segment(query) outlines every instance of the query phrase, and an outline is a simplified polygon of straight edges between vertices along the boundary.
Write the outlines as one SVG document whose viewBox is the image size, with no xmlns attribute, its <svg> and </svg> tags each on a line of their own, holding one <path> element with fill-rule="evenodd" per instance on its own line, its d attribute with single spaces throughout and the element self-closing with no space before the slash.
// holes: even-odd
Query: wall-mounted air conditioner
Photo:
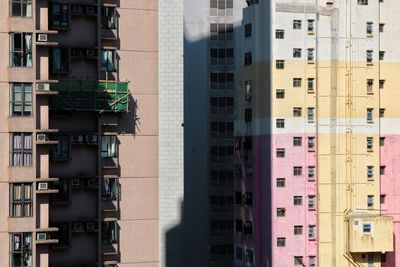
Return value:
<svg viewBox="0 0 400 267">
<path fill-rule="evenodd" d="M 87 182 L 87 186 L 90 187 L 97 187 L 97 179 L 88 179 Z"/>
<path fill-rule="evenodd" d="M 84 139 L 84 136 L 82 135 L 72 135 L 72 143 L 75 144 L 82 144 Z"/>
<path fill-rule="evenodd" d="M 38 133 L 40 134 L 37 134 L 37 141 L 46 141 L 46 134 L 42 133 Z"/>
<path fill-rule="evenodd" d="M 74 57 L 81 57 L 83 55 L 82 50 L 83 49 L 77 48 L 72 48 L 71 51 L 71 56 Z"/>
<path fill-rule="evenodd" d="M 71 180 L 71 185 L 74 186 L 79 186 L 80 184 L 80 179 L 77 179 L 75 178 Z"/>
<path fill-rule="evenodd" d="M 47 238 L 47 237 L 46 233 L 37 233 L 36 235 L 36 239 L 39 240 L 46 240 Z"/>
<path fill-rule="evenodd" d="M 95 49 L 86 49 L 86 56 L 90 57 L 94 57 L 95 55 Z"/>
<path fill-rule="evenodd" d="M 95 230 L 96 227 L 95 222 L 87 222 L 86 225 L 86 230 Z"/>
<path fill-rule="evenodd" d="M 86 135 L 86 142 L 90 144 L 96 144 L 98 141 L 97 135 L 95 134 L 91 134 L 93 135 Z"/>
<path fill-rule="evenodd" d="M 73 12 L 71 13 L 79 14 L 83 13 L 83 7 L 80 5 L 72 5 L 71 11 Z"/>
<path fill-rule="evenodd" d="M 89 15 L 93 15 L 97 14 L 97 8 L 94 6 L 86 6 L 85 11 L 86 14 Z"/>
<path fill-rule="evenodd" d="M 76 231 L 80 231 L 83 230 L 83 224 L 79 222 L 76 222 L 72 224 L 72 230 Z"/>
<path fill-rule="evenodd" d="M 37 33 L 37 42 L 46 42 L 48 41 L 48 37 L 47 34 L 43 33 L 39 33 L 38 35 Z"/>
<path fill-rule="evenodd" d="M 40 91 L 49 91 L 50 89 L 50 84 L 48 83 L 37 83 L 36 86 L 37 86 L 37 90 Z"/>
<path fill-rule="evenodd" d="M 38 190 L 47 190 L 48 188 L 48 183 L 46 182 L 41 182 L 39 183 L 38 184 Z"/>
</svg>

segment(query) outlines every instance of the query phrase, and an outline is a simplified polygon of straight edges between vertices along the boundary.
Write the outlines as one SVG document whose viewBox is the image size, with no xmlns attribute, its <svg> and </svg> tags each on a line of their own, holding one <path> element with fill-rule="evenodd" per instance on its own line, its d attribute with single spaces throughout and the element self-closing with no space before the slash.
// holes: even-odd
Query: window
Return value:
<svg viewBox="0 0 400 267">
<path fill-rule="evenodd" d="M 373 22 L 367 22 L 366 25 L 366 33 L 369 35 L 373 33 Z"/>
<path fill-rule="evenodd" d="M 293 48 L 293 58 L 301 58 L 301 54 L 302 50 L 301 48 Z"/>
<path fill-rule="evenodd" d="M 51 4 L 50 5 L 50 13 L 49 18 L 50 28 L 53 29 L 68 29 L 69 27 L 69 5 L 67 4 L 61 4 L 53 3 Z"/>
<path fill-rule="evenodd" d="M 308 32 L 314 32 L 314 25 L 315 21 L 313 20 L 308 20 L 307 26 Z"/>
<path fill-rule="evenodd" d="M 301 256 L 295 256 L 294 259 L 294 265 L 299 265 L 304 266 L 303 261 L 303 257 Z"/>
<path fill-rule="evenodd" d="M 372 79 L 367 79 L 367 93 L 373 93 L 373 84 L 374 80 Z"/>
<path fill-rule="evenodd" d="M 70 139 L 68 135 L 57 135 L 57 138 L 58 144 L 52 145 L 51 155 L 53 160 L 69 160 L 70 142 L 69 144 Z"/>
<path fill-rule="evenodd" d="M 309 48 L 308 50 L 307 48 L 307 60 L 310 61 L 314 61 L 314 50 L 313 48 Z"/>
<path fill-rule="evenodd" d="M 372 254 L 368 254 L 368 258 L 367 259 L 368 263 L 368 267 L 373 267 L 375 266 L 374 261 L 375 263 L 374 255 Z"/>
<path fill-rule="evenodd" d="M 386 80 L 379 80 L 379 89 L 384 89 L 385 81 Z"/>
<path fill-rule="evenodd" d="M 276 128 L 285 128 L 285 120 L 283 119 L 276 119 Z"/>
<path fill-rule="evenodd" d="M 285 61 L 283 60 L 276 60 L 276 69 L 284 69 L 284 65 Z"/>
<path fill-rule="evenodd" d="M 275 34 L 275 38 L 278 39 L 284 39 L 284 30 L 282 29 L 276 29 Z"/>
<path fill-rule="evenodd" d="M 367 176 L 368 180 L 374 180 L 374 166 L 367 166 Z"/>
<path fill-rule="evenodd" d="M 379 26 L 379 32 L 382 33 L 384 32 L 384 28 L 385 24 L 384 23 L 380 23 Z"/>
<path fill-rule="evenodd" d="M 14 32 L 16 33 L 10 33 L 10 65 L 13 67 L 32 67 L 32 33 L 20 33 Z"/>
<path fill-rule="evenodd" d="M 301 20 L 293 20 L 293 29 L 301 29 Z"/>
<path fill-rule="evenodd" d="M 302 196 L 294 196 L 293 199 L 293 204 L 296 205 L 302 205 Z"/>
<path fill-rule="evenodd" d="M 284 158 L 285 156 L 285 149 L 283 148 L 277 148 L 276 153 L 276 157 L 279 158 Z"/>
<path fill-rule="evenodd" d="M 293 146 L 302 146 L 302 137 L 293 137 Z"/>
<path fill-rule="evenodd" d="M 233 40 L 233 24 L 225 24 L 221 23 L 217 24 L 218 23 L 214 23 L 210 24 L 210 40 L 213 40 L 218 41 L 216 40 L 225 41 L 229 41 Z"/>
<path fill-rule="evenodd" d="M 235 255 L 236 261 L 240 262 L 241 264 L 243 261 L 243 248 L 238 246 L 236 246 L 236 250 Z"/>
<path fill-rule="evenodd" d="M 315 178 L 315 166 L 308 166 L 308 180 L 314 180 Z"/>
<path fill-rule="evenodd" d="M 101 9 L 101 27 L 104 29 L 116 29 L 117 21 L 117 15 L 116 8 L 114 7 L 108 7 L 102 6 Z"/>
<path fill-rule="evenodd" d="M 308 147 L 308 151 L 315 151 L 315 137 L 308 137 L 307 139 L 308 143 L 307 141 L 308 146 L 306 147 Z"/>
<path fill-rule="evenodd" d="M 313 92 L 314 90 L 314 78 L 308 78 L 307 81 L 307 88 L 308 92 Z"/>
<path fill-rule="evenodd" d="M 313 195 L 309 195 L 308 198 L 308 209 L 313 210 L 311 209 L 315 209 L 315 196 Z"/>
<path fill-rule="evenodd" d="M 118 155 L 117 136 L 109 135 L 105 135 L 107 136 L 102 136 L 101 143 L 101 157 L 104 158 L 117 157 Z"/>
<path fill-rule="evenodd" d="M 233 14 L 233 0 L 210 0 L 210 16 L 232 16 Z"/>
<path fill-rule="evenodd" d="M 383 118 L 385 113 L 385 109 L 379 109 L 379 117 L 382 118 Z"/>
<path fill-rule="evenodd" d="M 386 166 L 380 166 L 380 175 L 385 175 L 385 172 Z"/>
<path fill-rule="evenodd" d="M 245 96 L 245 100 L 247 101 L 251 101 L 252 95 L 252 80 L 247 80 L 244 82 Z"/>
<path fill-rule="evenodd" d="M 277 208 L 277 217 L 285 217 L 286 209 L 284 208 Z"/>
<path fill-rule="evenodd" d="M 210 134 L 211 138 L 218 139 L 233 138 L 233 122 L 211 122 L 210 125 Z"/>
<path fill-rule="evenodd" d="M 243 228 L 243 224 L 242 220 L 238 219 L 236 220 L 235 221 L 235 228 L 237 232 L 242 232 Z"/>
<path fill-rule="evenodd" d="M 307 108 L 307 114 L 308 122 L 310 123 L 314 122 L 314 108 Z"/>
<path fill-rule="evenodd" d="M 213 163 L 228 163 L 233 161 L 233 147 L 231 146 L 211 146 L 210 149 L 210 161 Z"/>
<path fill-rule="evenodd" d="M 372 195 L 368 195 L 367 198 L 367 207 L 369 208 L 373 208 L 374 204 L 374 196 Z"/>
<path fill-rule="evenodd" d="M 315 230 L 316 226 L 314 225 L 309 225 L 309 231 L 308 235 L 309 239 L 313 240 L 314 238 L 315 240 L 315 232 L 316 232 Z"/>
<path fill-rule="evenodd" d="M 247 66 L 252 64 L 252 53 L 250 52 L 246 52 L 248 53 L 245 53 L 244 61 L 244 65 Z"/>
<path fill-rule="evenodd" d="M 382 60 L 380 61 L 384 60 L 385 52 L 386 51 L 380 51 L 379 54 L 379 60 Z"/>
<path fill-rule="evenodd" d="M 245 122 L 251 122 L 252 120 L 252 109 L 250 108 L 246 108 L 245 111 Z"/>
<path fill-rule="evenodd" d="M 293 116 L 296 117 L 301 117 L 301 112 L 302 108 L 300 107 L 294 107 L 293 110 Z"/>
<path fill-rule="evenodd" d="M 245 223 L 244 221 L 243 228 L 243 232 L 246 234 L 251 234 L 253 233 L 252 226 L 252 222 L 250 221 L 246 221 Z"/>
<path fill-rule="evenodd" d="M 251 37 L 252 35 L 252 25 L 253 24 L 249 23 L 245 25 L 245 38 Z"/>
<path fill-rule="evenodd" d="M 370 223 L 363 223 L 362 227 L 363 233 L 371 233 L 372 228 Z"/>
<path fill-rule="evenodd" d="M 380 204 L 385 204 L 385 201 L 386 195 L 380 195 Z"/>
<path fill-rule="evenodd" d="M 51 50 L 51 71 L 54 73 L 67 73 L 69 69 L 69 52 L 67 48 L 55 47 L 54 46 Z"/>
<path fill-rule="evenodd" d="M 303 231 L 303 226 L 299 225 L 295 225 L 294 228 L 294 235 L 302 235 Z"/>
<path fill-rule="evenodd" d="M 120 187 L 119 180 L 116 178 L 103 178 L 102 189 L 102 199 L 105 200 L 115 200 L 119 199 Z"/>
<path fill-rule="evenodd" d="M 367 151 L 372 151 L 373 149 L 373 137 L 367 137 Z"/>
<path fill-rule="evenodd" d="M 11 90 L 10 95 L 10 115 L 13 116 L 31 116 L 32 114 L 32 84 L 30 83 L 11 83 L 10 86 Z"/>
<path fill-rule="evenodd" d="M 101 71 L 106 72 L 115 72 L 116 70 L 115 57 L 116 59 L 116 51 L 114 50 L 101 50 Z"/>
<path fill-rule="evenodd" d="M 30 17 L 32 16 L 32 0 L 11 0 L 11 4 L 10 2 L 11 8 L 11 16 Z"/>
<path fill-rule="evenodd" d="M 277 89 L 276 92 L 276 98 L 279 99 L 284 99 L 285 95 L 285 90 L 283 89 Z"/>
<path fill-rule="evenodd" d="M 222 90 L 233 89 L 234 81 L 234 73 L 218 72 L 220 73 L 210 73 L 210 89 L 215 90 Z"/>
<path fill-rule="evenodd" d="M 368 123 L 372 123 L 373 121 L 373 109 L 371 108 L 367 108 L 367 121 Z"/>
<path fill-rule="evenodd" d="M 211 65 L 232 65 L 234 64 L 233 60 L 234 54 L 234 50 L 231 48 L 214 48 L 210 49 L 210 61 Z"/>
<path fill-rule="evenodd" d="M 11 236 L 11 267 L 32 267 L 32 261 L 33 263 L 32 254 L 32 244 L 33 242 L 32 237 L 32 233 L 12 233 Z"/>
<path fill-rule="evenodd" d="M 118 242 L 118 226 L 117 221 L 106 221 L 102 222 L 102 243 L 105 244 L 114 244 Z"/>
<path fill-rule="evenodd" d="M 302 167 L 300 166 L 295 166 L 293 169 L 293 175 L 296 176 L 301 176 L 302 174 Z"/>
<path fill-rule="evenodd" d="M 380 137 L 380 145 L 381 147 L 384 146 L 385 142 L 385 137 Z"/>
<path fill-rule="evenodd" d="M 254 266 L 254 255 L 253 250 L 249 249 L 246 249 L 246 253 L 245 257 L 246 263 L 247 266 L 252 267 Z"/>
<path fill-rule="evenodd" d="M 32 133 L 12 133 L 11 136 L 11 152 L 11 165 L 14 166 L 31 166 L 32 164 Z"/>
<path fill-rule="evenodd" d="M 300 78 L 293 78 L 293 87 L 301 87 L 301 85 L 302 79 Z"/>
<path fill-rule="evenodd" d="M 284 237 L 278 237 L 277 240 L 277 247 L 285 247 L 286 245 L 286 238 Z"/>
<path fill-rule="evenodd" d="M 16 183 L 14 184 L 10 184 L 10 201 L 11 199 L 10 208 L 10 216 L 13 217 L 31 217 L 32 215 L 32 184 L 30 183 Z"/>
<path fill-rule="evenodd" d="M 279 187 L 285 187 L 285 178 L 277 178 L 276 182 L 276 186 Z"/>
<path fill-rule="evenodd" d="M 368 5 L 368 0 L 358 0 L 358 5 Z"/>
<path fill-rule="evenodd" d="M 309 256 L 309 267 L 315 267 L 315 258 L 317 257 L 313 256 Z"/>
<path fill-rule="evenodd" d="M 373 51 L 371 50 L 367 50 L 366 53 L 366 59 L 367 63 L 372 63 L 373 59 Z"/>
</svg>

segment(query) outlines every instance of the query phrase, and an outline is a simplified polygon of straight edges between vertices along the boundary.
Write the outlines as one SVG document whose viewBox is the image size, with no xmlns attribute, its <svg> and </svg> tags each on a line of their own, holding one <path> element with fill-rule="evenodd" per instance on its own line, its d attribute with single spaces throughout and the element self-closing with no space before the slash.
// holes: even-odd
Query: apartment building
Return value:
<svg viewBox="0 0 400 267">
<path fill-rule="evenodd" d="M 101 266 L 159 266 L 158 164 L 158 1 L 154 0 L 84 0 L 78 1 L 2 0 L 0 4 L 0 44 L 1 50 L 0 77 L 0 134 L 2 139 L 0 153 L 0 196 L 1 200 L 0 217 L 0 266 L 44 267 Z"/>
<path fill-rule="evenodd" d="M 253 194 L 252 206 L 245 201 L 235 201 L 235 266 L 249 266 L 254 259 L 254 266 L 321 266 L 325 267 L 348 266 L 399 266 L 398 211 L 394 201 L 399 198 L 395 176 L 399 168 L 396 147 L 398 133 L 396 96 L 398 49 L 395 45 L 399 31 L 397 23 L 398 2 L 393 0 L 373 1 L 362 0 L 348 1 L 303 0 L 299 1 L 276 0 L 272 1 L 248 1 L 249 6 L 244 10 L 241 41 L 237 55 L 242 58 L 237 91 L 237 118 L 235 122 L 235 160 L 237 164 L 235 175 L 235 196 Z M 243 222 L 254 226 L 252 232 L 241 232 Z"/>
<path fill-rule="evenodd" d="M 185 143 L 185 191 L 184 209 L 185 223 L 185 254 L 192 266 L 233 266 L 233 207 L 234 197 L 233 190 L 234 160 L 233 156 L 234 146 L 233 128 L 234 116 L 234 88 L 236 65 L 236 28 L 240 26 L 242 13 L 242 9 L 247 3 L 242 0 L 190 0 L 184 2 L 184 56 L 184 61 Z"/>
</svg>

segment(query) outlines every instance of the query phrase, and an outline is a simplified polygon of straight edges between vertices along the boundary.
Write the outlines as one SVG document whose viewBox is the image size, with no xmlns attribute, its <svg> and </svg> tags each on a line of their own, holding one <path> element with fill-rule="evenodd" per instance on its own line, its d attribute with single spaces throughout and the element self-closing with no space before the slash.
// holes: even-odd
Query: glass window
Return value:
<svg viewBox="0 0 400 267">
<path fill-rule="evenodd" d="M 244 61 L 244 65 L 247 66 L 252 64 L 252 53 L 250 52 L 246 52 L 248 53 L 245 53 Z"/>
<path fill-rule="evenodd" d="M 276 60 L 276 69 L 284 69 L 284 65 L 285 61 L 283 60 Z"/>
<path fill-rule="evenodd" d="M 9 86 L 11 86 L 10 99 L 10 115 L 13 116 L 31 116 L 32 114 L 32 84 L 28 83 L 13 83 Z"/>
<path fill-rule="evenodd" d="M 276 119 L 276 128 L 285 128 L 285 119 Z"/>
<path fill-rule="evenodd" d="M 303 231 L 303 226 L 299 225 L 295 225 L 294 228 L 294 235 L 302 235 Z"/>
<path fill-rule="evenodd" d="M 32 237 L 32 233 L 12 233 L 11 236 L 11 249 L 10 247 L 11 255 L 11 267 L 32 267 L 32 241 L 33 243 Z"/>
<path fill-rule="evenodd" d="M 314 22 L 316 21 L 312 20 L 308 20 L 307 26 L 308 32 L 314 32 Z"/>
<path fill-rule="evenodd" d="M 116 71 L 115 61 L 115 57 L 116 51 L 114 50 L 102 50 L 101 53 L 101 71 L 106 72 L 112 72 Z"/>
<path fill-rule="evenodd" d="M 10 65 L 13 67 L 32 67 L 32 33 L 10 33 Z"/>
<path fill-rule="evenodd" d="M 286 243 L 286 238 L 282 237 L 278 237 L 277 240 L 277 247 L 285 247 Z"/>
<path fill-rule="evenodd" d="M 32 0 L 11 0 L 11 4 L 10 2 L 11 8 L 11 16 L 32 17 Z"/>
<path fill-rule="evenodd" d="M 10 208 L 10 216 L 13 217 L 28 217 L 32 216 L 32 184 L 30 183 L 20 183 L 16 184 L 11 184 L 10 187 L 10 201 L 11 199 Z"/>
<path fill-rule="evenodd" d="M 67 48 L 55 47 L 54 46 L 51 50 L 51 71 L 54 73 L 64 73 L 68 72 L 69 68 L 69 52 Z"/>
<path fill-rule="evenodd" d="M 302 205 L 302 198 L 303 200 L 302 196 L 294 196 L 293 199 L 293 204 L 296 205 Z"/>
<path fill-rule="evenodd" d="M 293 29 L 301 29 L 301 20 L 293 20 Z"/>
<path fill-rule="evenodd" d="M 252 33 L 252 25 L 253 24 L 249 23 L 245 25 L 245 38 L 250 37 L 251 37 Z"/>
<path fill-rule="evenodd" d="M 11 136 L 11 152 L 11 166 L 31 166 L 32 164 L 32 133 L 12 133 Z"/>
<path fill-rule="evenodd" d="M 246 249 L 246 256 L 245 258 L 246 262 L 246 266 L 252 267 L 253 265 L 254 267 L 254 255 L 253 250 L 249 249 Z"/>
<path fill-rule="evenodd" d="M 119 181 L 117 178 L 105 178 L 103 179 L 102 194 L 102 199 L 105 200 L 117 200 L 119 197 L 120 188 Z"/>
<path fill-rule="evenodd" d="M 59 135 L 57 136 L 58 144 L 54 145 L 52 145 L 51 155 L 53 160 L 69 160 L 70 140 L 68 135 Z"/>
<path fill-rule="evenodd" d="M 50 6 L 49 25 L 51 29 L 68 29 L 69 27 L 69 6 L 68 4 L 64 4 L 52 3 Z"/>
<path fill-rule="evenodd" d="M 101 27 L 104 29 L 116 29 L 117 17 L 116 8 L 114 7 L 103 7 L 105 6 L 101 7 Z"/>
<path fill-rule="evenodd" d="M 107 222 L 102 222 L 102 240 L 103 244 L 114 244 L 118 242 L 118 225 L 116 221 L 105 221 Z"/>
<path fill-rule="evenodd" d="M 284 39 L 284 30 L 282 29 L 276 29 L 275 34 L 275 38 L 278 39 Z"/>
<path fill-rule="evenodd" d="M 276 186 L 279 187 L 285 187 L 285 178 L 277 178 L 276 182 Z"/>
<path fill-rule="evenodd" d="M 293 87 L 301 87 L 302 79 L 303 78 L 293 78 Z"/>
<path fill-rule="evenodd" d="M 118 155 L 117 136 L 114 136 L 111 135 L 107 136 L 102 136 L 101 151 L 101 157 L 106 158 L 113 157 L 117 157 Z"/>
<path fill-rule="evenodd" d="M 308 198 L 308 209 L 314 209 L 315 207 L 315 196 L 313 195 L 309 195 Z"/>
<path fill-rule="evenodd" d="M 309 225 L 309 239 L 315 239 L 316 229 L 315 230 L 316 226 L 314 225 Z"/>
</svg>

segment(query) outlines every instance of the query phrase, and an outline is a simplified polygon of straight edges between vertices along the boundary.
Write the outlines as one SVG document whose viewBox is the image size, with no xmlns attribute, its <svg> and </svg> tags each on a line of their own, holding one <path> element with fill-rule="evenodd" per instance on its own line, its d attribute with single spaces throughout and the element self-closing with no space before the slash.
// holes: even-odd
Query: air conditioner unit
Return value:
<svg viewBox="0 0 400 267">
<path fill-rule="evenodd" d="M 46 233 L 37 233 L 36 235 L 36 239 L 39 240 L 46 240 L 47 238 L 47 237 Z"/>
<path fill-rule="evenodd" d="M 48 83 L 37 83 L 37 90 L 40 91 L 49 91 L 50 89 L 50 84 Z"/>
<path fill-rule="evenodd" d="M 86 230 L 95 230 L 96 226 L 94 222 L 87 222 L 86 225 Z"/>
<path fill-rule="evenodd" d="M 83 136 L 84 135 L 72 135 L 72 143 L 78 144 L 82 144 L 84 139 Z"/>
<path fill-rule="evenodd" d="M 81 5 L 72 5 L 72 13 L 83 13 L 83 9 Z"/>
<path fill-rule="evenodd" d="M 48 37 L 47 34 L 42 33 L 38 33 L 40 34 L 37 34 L 37 41 L 40 42 L 46 42 L 48 41 Z"/>
<path fill-rule="evenodd" d="M 47 190 L 48 188 L 48 183 L 46 182 L 40 182 L 38 185 L 38 190 Z"/>
<path fill-rule="evenodd" d="M 77 178 L 71 180 L 72 187 L 73 186 L 79 186 L 80 184 L 80 179 L 75 179 Z"/>
<path fill-rule="evenodd" d="M 73 230 L 78 231 L 83 230 L 83 224 L 79 222 L 75 223 L 73 223 L 72 228 Z"/>
<path fill-rule="evenodd" d="M 95 49 L 86 49 L 86 56 L 90 57 L 94 57 L 95 55 Z"/>
<path fill-rule="evenodd" d="M 71 55 L 74 57 L 78 57 L 82 56 L 82 49 L 76 48 L 72 48 L 71 51 Z"/>
<path fill-rule="evenodd" d="M 98 136 L 94 134 L 92 135 L 87 135 L 86 138 L 86 142 L 90 144 L 94 144 L 98 142 L 98 138 L 97 138 Z"/>
<path fill-rule="evenodd" d="M 40 133 L 41 134 L 37 134 L 37 141 L 46 141 L 46 134 Z"/>
<path fill-rule="evenodd" d="M 95 6 L 86 6 L 85 13 L 88 15 L 93 15 L 97 13 L 96 11 L 97 11 Z"/>
<path fill-rule="evenodd" d="M 95 179 L 88 179 L 87 182 L 87 186 L 90 187 L 96 187 L 97 185 L 97 180 Z"/>
</svg>

